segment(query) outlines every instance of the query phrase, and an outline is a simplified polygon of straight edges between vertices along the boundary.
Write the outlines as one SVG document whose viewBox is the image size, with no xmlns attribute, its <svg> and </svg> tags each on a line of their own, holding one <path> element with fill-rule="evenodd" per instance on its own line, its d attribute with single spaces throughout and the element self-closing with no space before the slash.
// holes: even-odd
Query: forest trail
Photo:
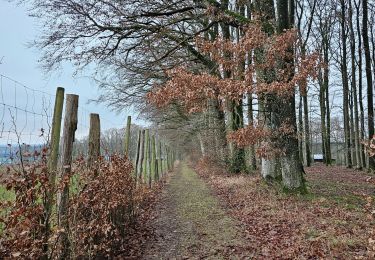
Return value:
<svg viewBox="0 0 375 260">
<path fill-rule="evenodd" d="M 176 169 L 176 173 L 171 176 L 169 181 L 156 208 L 158 216 L 152 223 L 155 229 L 156 237 L 155 241 L 149 243 L 144 253 L 143 259 L 233 259 L 244 258 L 240 254 L 244 242 L 235 221 L 228 216 L 220 206 L 217 198 L 211 194 L 211 190 L 197 174 L 184 163 L 180 163 Z"/>
</svg>

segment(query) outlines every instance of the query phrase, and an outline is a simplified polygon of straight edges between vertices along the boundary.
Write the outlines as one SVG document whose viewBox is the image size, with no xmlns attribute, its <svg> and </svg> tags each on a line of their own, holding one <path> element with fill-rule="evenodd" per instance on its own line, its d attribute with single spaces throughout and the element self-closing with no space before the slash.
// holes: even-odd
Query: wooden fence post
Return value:
<svg viewBox="0 0 375 260">
<path fill-rule="evenodd" d="M 158 165 L 158 170 L 159 178 L 163 176 L 162 165 L 162 157 L 161 142 L 159 138 L 157 147 Z"/>
<path fill-rule="evenodd" d="M 55 182 L 57 167 L 59 148 L 60 142 L 61 126 L 63 109 L 64 99 L 64 92 L 65 92 L 64 88 L 57 88 L 56 95 L 52 125 L 51 137 L 50 146 L 50 153 L 48 159 L 48 169 L 50 176 L 50 180 L 53 185 Z"/>
<path fill-rule="evenodd" d="M 71 171 L 72 158 L 73 144 L 75 137 L 75 132 L 77 128 L 78 118 L 78 105 L 79 97 L 76 95 L 67 94 L 66 99 L 66 105 L 64 123 L 63 138 L 61 160 L 61 180 L 65 183 L 61 194 L 60 195 L 60 199 L 58 207 L 58 224 L 60 228 L 64 229 L 64 231 L 61 235 L 62 250 L 60 258 L 63 259 L 70 259 L 70 244 L 68 236 L 69 229 L 68 214 L 69 187 L 69 183 Z"/>
<path fill-rule="evenodd" d="M 143 177 L 144 183 L 147 183 L 149 170 L 149 138 L 149 131 L 147 128 L 145 131 L 145 142 L 144 159 L 145 157 L 144 164 L 144 172 Z"/>
<path fill-rule="evenodd" d="M 171 160 L 170 155 L 170 151 L 169 147 L 166 147 L 167 162 L 167 171 L 170 171 L 170 158 Z"/>
<path fill-rule="evenodd" d="M 174 170 L 174 165 L 176 161 L 176 152 L 177 151 L 173 150 L 173 157 L 172 166 Z"/>
<path fill-rule="evenodd" d="M 129 158 L 129 153 L 130 139 L 131 123 L 131 116 L 128 116 L 127 120 L 127 124 L 126 128 L 124 144 L 125 148 L 124 146 L 124 154 L 125 158 Z"/>
<path fill-rule="evenodd" d="M 140 155 L 140 151 L 141 139 L 142 131 L 140 130 L 138 131 L 137 148 L 136 155 L 135 157 L 134 170 L 136 178 L 137 178 L 139 162 Z"/>
<path fill-rule="evenodd" d="M 164 155 L 163 162 L 163 170 L 164 174 L 166 174 L 168 170 L 167 167 L 167 159 L 168 161 L 167 154 L 167 147 L 165 143 L 163 143 L 163 151 Z"/>
<path fill-rule="evenodd" d="M 98 160 L 100 156 L 100 118 L 98 114 L 90 114 L 90 127 L 89 131 L 88 158 L 88 167 L 94 170 L 96 175 L 97 173 L 95 168 L 97 168 L 96 165 Z"/>
<path fill-rule="evenodd" d="M 143 171 L 144 152 L 145 144 L 144 146 L 145 140 L 145 130 L 142 130 L 141 133 L 141 138 L 139 154 L 139 163 L 138 173 L 137 179 L 141 180 Z"/>
<path fill-rule="evenodd" d="M 44 221 L 45 229 L 45 237 L 48 238 L 50 233 L 50 220 L 53 203 L 56 178 L 58 158 L 59 152 L 60 141 L 61 127 L 63 108 L 64 102 L 64 95 L 65 89 L 59 87 L 56 91 L 56 95 L 52 125 L 51 136 L 48 160 L 47 164 L 49 177 L 50 190 L 47 191 L 47 200 L 45 208 L 45 217 Z M 44 252 L 48 252 L 48 241 L 45 241 Z"/>
<path fill-rule="evenodd" d="M 152 144 L 151 142 L 152 150 L 152 158 L 151 167 L 153 174 L 154 181 L 158 181 L 159 180 L 159 176 L 157 167 L 156 154 L 156 147 L 155 136 L 152 136 Z"/>
</svg>

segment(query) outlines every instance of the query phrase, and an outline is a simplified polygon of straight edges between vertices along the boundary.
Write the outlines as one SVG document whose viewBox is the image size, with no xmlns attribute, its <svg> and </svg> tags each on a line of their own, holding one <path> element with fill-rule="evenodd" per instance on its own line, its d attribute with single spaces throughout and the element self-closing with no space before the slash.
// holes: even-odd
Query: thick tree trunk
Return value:
<svg viewBox="0 0 375 260">
<path fill-rule="evenodd" d="M 226 112 L 228 115 L 228 131 L 231 132 L 236 131 L 244 126 L 243 121 L 243 112 L 242 101 L 236 102 L 227 99 L 227 107 Z M 245 154 L 245 150 L 239 147 L 234 143 L 230 143 L 230 151 L 229 168 L 230 172 L 235 173 L 239 173 L 242 171 L 246 170 Z M 222 26 L 223 38 L 228 41 L 231 41 L 230 29 L 227 24 L 223 23 Z M 224 78 L 230 78 L 233 76 L 231 71 L 225 69 L 224 74 Z M 222 3 L 222 7 L 229 10 L 229 0 L 223 0 Z M 224 55 L 226 59 L 231 59 L 230 53 L 225 53 Z"/>
<path fill-rule="evenodd" d="M 268 94 L 261 98 L 260 98 L 259 102 L 260 110 L 262 111 L 261 115 L 261 121 L 265 126 L 268 129 L 272 131 L 276 130 L 277 128 L 276 120 L 278 120 L 278 115 L 279 111 L 277 111 L 278 108 L 276 96 Z M 261 169 L 261 173 L 263 178 L 269 181 L 276 180 L 280 180 L 282 175 L 280 159 L 280 156 L 276 154 L 277 155 L 272 155 L 268 158 L 262 158 L 261 164 L 262 168 Z M 268 140 L 268 142 L 273 142 L 276 140 Z M 297 149 L 298 152 L 298 146 Z M 273 145 L 275 144 L 270 144 Z"/>
<path fill-rule="evenodd" d="M 295 135 L 290 135 L 291 134 L 284 136 L 281 144 L 286 154 L 281 157 L 281 163 L 283 183 L 284 188 L 288 190 L 305 192 L 305 186 L 303 174 L 303 167 L 298 152 L 298 141 Z M 285 29 L 290 29 L 294 24 L 294 0 L 278 0 L 277 3 L 278 22 L 277 20 L 278 33 L 283 33 Z M 279 116 L 280 118 L 279 122 L 289 122 L 294 131 L 293 131 L 296 135 L 297 132 L 295 108 L 295 92 L 289 98 L 285 98 L 279 101 L 279 105 L 280 112 Z M 293 60 L 285 60 L 285 63 L 293 64 Z M 292 49 L 290 53 L 294 53 Z"/>
<path fill-rule="evenodd" d="M 206 151 L 207 155 L 212 157 L 221 163 L 225 162 L 227 158 L 227 145 L 226 132 L 225 115 L 221 108 L 218 98 L 214 98 L 209 100 L 208 101 L 207 107 L 208 126 L 207 137 L 208 143 Z M 210 31 L 208 40 L 214 41 L 218 37 L 219 31 L 218 25 L 215 25 L 211 31 Z M 217 70 L 212 72 L 215 74 L 218 74 Z"/>
<path fill-rule="evenodd" d="M 253 2 L 255 11 L 259 14 L 259 18 L 262 24 L 263 30 L 269 35 L 275 34 L 273 27 L 273 21 L 276 19 L 275 12 L 274 0 L 257 0 Z M 260 121 L 264 124 L 265 128 L 272 129 L 276 129 L 273 121 L 274 117 L 274 113 L 272 104 L 274 104 L 274 97 L 269 94 L 265 95 L 260 95 L 258 98 L 260 114 Z M 276 156 L 273 158 L 261 158 L 261 174 L 264 179 L 269 180 L 277 179 L 281 178 L 281 167 L 279 158 Z M 257 71 L 257 77 L 261 80 L 268 82 L 272 82 L 273 79 L 271 75 L 268 75 L 262 71 Z M 261 62 L 264 59 L 262 50 L 258 50 L 255 55 L 255 59 Z M 270 142 L 271 140 L 266 141 Z"/>
</svg>

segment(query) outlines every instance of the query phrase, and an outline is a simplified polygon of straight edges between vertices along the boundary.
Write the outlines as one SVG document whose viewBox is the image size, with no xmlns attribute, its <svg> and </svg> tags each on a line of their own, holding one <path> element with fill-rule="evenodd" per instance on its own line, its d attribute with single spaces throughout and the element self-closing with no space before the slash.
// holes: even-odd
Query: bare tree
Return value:
<svg viewBox="0 0 375 260">
<path fill-rule="evenodd" d="M 365 63 L 367 83 L 367 94 L 368 116 L 368 132 L 369 138 L 372 138 L 374 134 L 374 117 L 373 94 L 373 82 L 371 66 L 371 56 L 369 43 L 368 28 L 368 0 L 362 0 L 362 7 L 363 15 L 362 28 L 363 46 L 365 58 Z M 375 168 L 375 158 L 370 156 L 369 161 L 369 169 L 374 170 Z"/>
</svg>

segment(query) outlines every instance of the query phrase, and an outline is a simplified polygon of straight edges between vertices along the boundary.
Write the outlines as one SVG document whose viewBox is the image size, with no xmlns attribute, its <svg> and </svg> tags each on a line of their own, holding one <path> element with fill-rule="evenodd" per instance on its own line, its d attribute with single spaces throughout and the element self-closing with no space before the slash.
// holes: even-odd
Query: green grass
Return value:
<svg viewBox="0 0 375 260">
<path fill-rule="evenodd" d="M 15 195 L 13 191 L 8 191 L 5 186 L 0 185 L 0 201 L 11 201 L 15 199 Z"/>
<path fill-rule="evenodd" d="M 2 185 L 0 185 L 0 201 L 3 202 L 7 201 L 11 201 L 15 200 L 15 194 L 13 191 L 9 191 Z M 0 217 L 2 217 L 6 215 L 7 213 L 7 209 L 5 208 L 1 208 L 0 211 Z M 3 228 L 4 228 L 2 224 L 0 222 L 0 236 L 2 233 Z"/>
<path fill-rule="evenodd" d="M 180 171 L 171 181 L 169 188 L 175 202 L 177 216 L 180 221 L 183 236 L 181 243 L 181 248 L 189 248 L 193 250 L 197 250 L 208 253 L 212 259 L 221 259 L 220 252 L 226 248 L 241 243 L 238 239 L 236 227 L 233 219 L 227 216 L 223 209 L 220 206 L 217 198 L 211 194 L 210 190 L 194 171 L 189 168 L 186 164 L 182 164 Z"/>
</svg>

